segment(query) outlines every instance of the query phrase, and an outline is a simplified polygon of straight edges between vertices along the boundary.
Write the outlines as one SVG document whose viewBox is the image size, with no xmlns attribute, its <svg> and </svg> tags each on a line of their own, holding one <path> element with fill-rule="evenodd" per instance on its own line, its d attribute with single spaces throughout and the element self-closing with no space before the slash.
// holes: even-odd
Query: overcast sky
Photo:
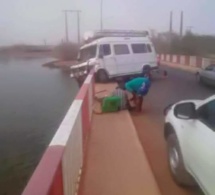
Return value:
<svg viewBox="0 0 215 195">
<path fill-rule="evenodd" d="M 44 39 L 46 39 L 48 44 L 57 44 L 65 37 L 64 16 L 62 12 L 63 9 L 78 9 L 82 10 L 81 17 L 81 30 L 82 36 L 85 31 L 99 29 L 100 25 L 100 0 L 0 0 L 0 45 L 5 45 L 21 43 L 32 44 L 42 44 Z M 215 34 L 215 24 L 214 20 L 215 16 L 215 0 L 104 0 L 104 29 L 148 29 L 150 28 L 159 31 L 166 31 L 169 27 L 169 13 L 172 9 L 174 13 L 174 30 L 179 32 L 179 27 L 180 11 L 183 10 L 185 19 L 184 24 L 185 28 L 188 26 L 193 26 L 193 31 L 197 33 Z M 77 40 L 76 26 L 77 28 L 76 14 L 69 14 L 69 26 L 70 40 L 75 41 Z"/>
</svg>

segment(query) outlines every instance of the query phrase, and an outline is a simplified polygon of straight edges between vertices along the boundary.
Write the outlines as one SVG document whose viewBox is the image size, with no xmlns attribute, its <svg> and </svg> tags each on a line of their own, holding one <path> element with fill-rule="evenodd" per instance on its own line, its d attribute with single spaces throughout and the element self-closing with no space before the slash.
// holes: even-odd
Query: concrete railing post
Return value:
<svg viewBox="0 0 215 195">
<path fill-rule="evenodd" d="M 196 56 L 190 56 L 189 65 L 192 66 L 196 67 L 197 65 L 197 63 Z"/>
<path fill-rule="evenodd" d="M 173 55 L 172 57 L 172 61 L 173 63 L 177 63 L 177 55 Z"/>
<path fill-rule="evenodd" d="M 164 61 L 164 54 L 161 54 L 161 60 Z"/>
<path fill-rule="evenodd" d="M 202 66 L 202 59 L 204 58 L 200 57 L 196 57 L 196 66 L 199 68 L 203 67 Z"/>
<path fill-rule="evenodd" d="M 179 63 L 183 65 L 185 65 L 185 56 L 183 55 L 181 56 L 180 57 L 180 62 Z"/>
<path fill-rule="evenodd" d="M 207 58 L 203 58 L 202 61 L 202 68 L 205 68 L 210 65 L 210 59 Z"/>
<path fill-rule="evenodd" d="M 166 61 L 169 62 L 170 62 L 170 55 L 168 53 L 166 56 Z"/>
</svg>

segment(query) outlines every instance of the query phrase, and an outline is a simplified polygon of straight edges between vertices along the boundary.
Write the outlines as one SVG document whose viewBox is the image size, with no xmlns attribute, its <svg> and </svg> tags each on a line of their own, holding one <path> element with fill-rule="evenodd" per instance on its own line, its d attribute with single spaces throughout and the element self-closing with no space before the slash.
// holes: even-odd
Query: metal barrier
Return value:
<svg viewBox="0 0 215 195">
<path fill-rule="evenodd" d="M 84 154 L 88 134 L 89 134 L 91 122 L 94 91 L 94 73 L 95 72 L 91 71 L 81 88 L 77 96 L 73 102 L 57 131 L 49 146 L 45 152 L 40 162 L 23 192 L 22 195 L 74 195 L 77 193 L 79 180 L 80 180 L 81 168 L 83 164 Z"/>
</svg>

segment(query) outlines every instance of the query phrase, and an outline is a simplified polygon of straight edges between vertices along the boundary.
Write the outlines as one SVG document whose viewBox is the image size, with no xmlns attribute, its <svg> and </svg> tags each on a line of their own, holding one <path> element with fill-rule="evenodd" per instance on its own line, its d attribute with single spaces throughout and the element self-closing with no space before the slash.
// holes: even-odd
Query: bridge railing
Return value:
<svg viewBox="0 0 215 195">
<path fill-rule="evenodd" d="M 94 91 L 94 74 L 92 70 L 85 81 L 63 120 L 56 133 L 49 146 L 45 152 L 40 162 L 23 192 L 22 195 L 74 195 L 77 193 L 79 180 L 80 180 L 81 170 L 83 163 L 86 145 L 86 141 L 90 130 L 90 126 L 92 114 L 92 110 Z"/>
<path fill-rule="evenodd" d="M 204 58 L 197 56 L 190 56 L 180 55 L 164 54 L 160 54 L 159 56 L 161 60 L 161 61 L 173 63 L 177 64 L 190 66 L 199 68 L 203 68 L 208 66 L 209 65 L 213 63 L 215 63 L 215 60 L 213 59 L 208 58 Z"/>
</svg>

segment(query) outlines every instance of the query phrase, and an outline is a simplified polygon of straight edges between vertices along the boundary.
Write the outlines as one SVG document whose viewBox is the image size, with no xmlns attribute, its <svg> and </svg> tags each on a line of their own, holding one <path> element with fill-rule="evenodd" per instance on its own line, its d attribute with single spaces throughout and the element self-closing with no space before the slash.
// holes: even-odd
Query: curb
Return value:
<svg viewBox="0 0 215 195">
<path fill-rule="evenodd" d="M 177 69 L 179 69 L 193 73 L 199 72 L 198 71 L 202 68 L 192 67 L 187 65 L 183 65 L 174 63 L 167 62 L 165 61 L 161 61 L 161 63 L 162 65 Z"/>
</svg>

